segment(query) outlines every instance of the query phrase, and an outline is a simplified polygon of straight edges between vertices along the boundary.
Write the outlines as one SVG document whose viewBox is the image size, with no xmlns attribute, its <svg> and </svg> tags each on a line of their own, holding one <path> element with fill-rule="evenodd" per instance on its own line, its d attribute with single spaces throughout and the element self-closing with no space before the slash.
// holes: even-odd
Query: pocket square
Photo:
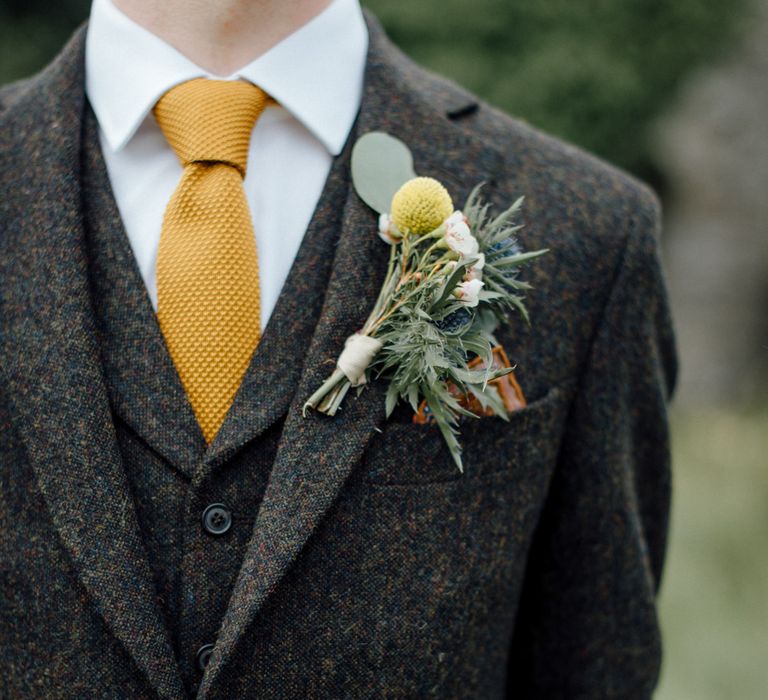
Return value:
<svg viewBox="0 0 768 700">
<path fill-rule="evenodd" d="M 518 410 L 526 406 L 526 400 L 520 386 L 512 371 L 505 375 L 489 382 L 487 390 L 494 390 L 498 392 L 508 413 Z M 479 416 L 494 416 L 492 409 L 484 409 L 475 396 L 470 393 L 462 393 L 456 385 L 450 384 L 449 389 L 463 407 Z M 498 345 L 492 349 L 492 369 L 512 368 L 512 366 L 502 346 Z M 417 412 L 413 416 L 413 422 L 419 424 L 429 424 L 434 422 L 434 417 L 432 416 L 426 401 L 422 401 Z M 485 369 L 486 365 L 482 358 L 477 357 L 467 364 L 470 369 Z"/>
</svg>

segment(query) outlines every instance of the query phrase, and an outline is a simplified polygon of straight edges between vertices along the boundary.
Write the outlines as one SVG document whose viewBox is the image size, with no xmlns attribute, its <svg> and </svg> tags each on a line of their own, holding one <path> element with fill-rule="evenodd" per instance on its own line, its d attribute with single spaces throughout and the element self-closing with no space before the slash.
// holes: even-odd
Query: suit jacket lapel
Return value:
<svg viewBox="0 0 768 700">
<path fill-rule="evenodd" d="M 56 62 L 35 80 L 0 118 L 0 189 L 4 193 L 0 203 L 0 312 L 1 333 L 0 366 L 5 375 L 15 419 L 57 530 L 99 612 L 162 698 L 183 698 L 183 686 L 155 596 L 152 578 L 118 451 L 100 364 L 88 288 L 81 216 L 78 164 L 84 89 L 83 54 L 85 30 L 81 29 Z"/>
<path fill-rule="evenodd" d="M 212 657 L 201 685 L 199 697 L 206 698 L 244 632 L 332 504 L 374 432 L 384 419 L 384 382 L 372 382 L 359 397 L 349 394 L 342 411 L 333 419 L 313 412 L 305 418 L 300 414 L 304 400 L 326 378 L 347 337 L 363 325 L 382 282 L 389 251 L 376 235 L 377 217 L 350 188 L 343 204 L 343 224 L 321 316 L 307 350 L 302 374 L 287 417 L 280 445 L 250 541 Z M 384 130 L 404 140 L 412 149 L 418 174 L 435 176 L 445 182 L 459 204 L 477 183 L 494 175 L 501 164 L 497 149 L 467 135 L 448 120 L 445 112 L 461 106 L 441 103 L 439 95 L 422 95 L 409 72 L 411 66 L 387 41 L 378 25 L 368 16 L 370 44 L 363 100 L 353 139 L 369 131 Z"/>
<path fill-rule="evenodd" d="M 351 147 L 348 143 L 340 155 L 335 158 L 316 208 L 274 310 L 232 405 L 218 434 L 205 454 L 202 467 L 195 475 L 195 484 L 199 484 L 236 451 L 268 428 L 286 412 L 295 393 L 306 355 L 306 342 L 312 335 L 326 297 L 328 281 L 343 215 L 339 202 L 346 197 L 349 187 L 349 164 Z"/>
</svg>

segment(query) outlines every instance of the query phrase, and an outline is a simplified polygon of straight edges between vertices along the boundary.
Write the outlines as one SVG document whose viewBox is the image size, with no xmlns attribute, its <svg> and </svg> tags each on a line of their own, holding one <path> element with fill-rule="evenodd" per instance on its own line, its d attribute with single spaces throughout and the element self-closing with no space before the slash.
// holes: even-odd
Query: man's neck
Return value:
<svg viewBox="0 0 768 700">
<path fill-rule="evenodd" d="M 252 61 L 298 29 L 330 5 L 332 0 L 215 0 L 112 0 L 113 4 L 128 17 L 168 43 L 195 63 L 215 75 L 226 76 Z"/>
</svg>

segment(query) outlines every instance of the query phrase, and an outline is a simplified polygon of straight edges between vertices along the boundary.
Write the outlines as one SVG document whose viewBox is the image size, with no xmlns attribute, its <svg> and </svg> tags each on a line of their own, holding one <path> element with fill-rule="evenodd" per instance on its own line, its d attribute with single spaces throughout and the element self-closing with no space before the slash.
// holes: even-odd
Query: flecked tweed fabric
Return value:
<svg viewBox="0 0 768 700">
<path fill-rule="evenodd" d="M 202 644 L 215 640 L 269 474 L 281 432 L 284 414 L 275 413 L 274 423 L 249 438 L 236 456 L 223 462 L 209 477 L 199 469 L 207 448 L 166 348 L 113 198 L 99 144 L 96 117 L 87 107 L 83 124 L 81 180 L 88 269 L 102 361 L 120 450 L 157 590 L 157 595 L 187 690 L 192 694 L 202 677 L 195 663 L 195 653 Z M 246 374 L 244 391 L 239 395 L 234 410 L 275 402 L 270 387 L 277 378 L 260 372 L 259 361 L 265 352 L 272 362 L 285 363 L 294 358 L 293 344 L 317 322 L 330 265 L 323 261 L 323 251 L 333 247 L 338 233 L 338 213 L 333 211 L 333 201 L 348 188 L 349 150 L 334 163 L 324 194 L 306 234 L 288 279 L 285 293 L 274 311 L 254 363 Z M 201 530 L 201 513 L 212 502 L 224 503 L 233 513 L 234 525 L 221 539 Z M 303 316 L 294 305 L 304 298 L 306 309 Z M 281 372 L 277 363 L 272 372 Z"/>
<path fill-rule="evenodd" d="M 190 698 L 189 653 L 215 629 L 215 649 L 195 694 L 199 699 L 264 698 L 650 698 L 662 658 L 655 602 L 664 558 L 669 506 L 669 450 L 666 409 L 676 373 L 674 344 L 657 249 L 659 201 L 646 187 L 620 171 L 497 111 L 402 57 L 369 16 L 371 42 L 357 134 L 381 128 L 409 144 L 419 173 L 440 179 L 459 203 L 481 179 L 495 207 L 526 195 L 520 240 L 525 248 L 549 247 L 552 252 L 526 269 L 531 326 L 514 317 L 499 335 L 530 403 L 507 423 L 490 417 L 464 426 L 466 474 L 456 472 L 436 429 L 411 423 L 407 412 L 385 422 L 382 384 L 374 381 L 335 418 L 301 415 L 301 404 L 327 372 L 347 336 L 362 324 L 384 274 L 387 251 L 375 235 L 376 219 L 349 187 L 330 180 L 314 226 L 333 228 L 336 242 L 305 259 L 329 270 L 322 294 L 298 280 L 279 298 L 288 313 L 268 327 L 220 432 L 207 448 L 183 404 L 180 383 L 164 381 L 173 369 L 150 323 L 146 299 L 125 317 L 112 302 L 110 317 L 140 319 L 106 343 L 93 297 L 84 227 L 80 162 L 83 97 L 82 31 L 43 74 L 0 93 L 0 500 L 0 686 L 8 697 Z M 251 517 L 230 543 L 198 541 L 199 507 L 222 495 Z M 300 339 L 301 363 L 287 363 L 279 338 Z M 264 482 L 252 475 L 260 441 L 270 466 Z M 184 622 L 166 618 L 158 591 L 175 617 L 185 605 Z M 238 572 L 218 567 L 228 554 Z M 152 567 L 181 571 L 163 579 Z M 143 462 L 149 448 L 165 461 Z"/>
<path fill-rule="evenodd" d="M 165 212 L 157 259 L 158 293 L 158 318 L 166 343 L 207 443 L 211 442 L 223 421 L 260 338 L 260 305 L 259 266 L 251 215 L 243 188 L 251 132 L 268 99 L 262 89 L 243 81 L 211 80 L 200 78 L 177 85 L 162 96 L 153 111 L 159 125 L 185 170 Z"/>
</svg>

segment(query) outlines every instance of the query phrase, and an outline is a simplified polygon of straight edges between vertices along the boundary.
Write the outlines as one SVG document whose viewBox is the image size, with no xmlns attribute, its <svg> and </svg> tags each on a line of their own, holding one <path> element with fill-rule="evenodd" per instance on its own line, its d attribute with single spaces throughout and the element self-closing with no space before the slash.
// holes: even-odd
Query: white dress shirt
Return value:
<svg viewBox="0 0 768 700">
<path fill-rule="evenodd" d="M 322 191 L 334 156 L 341 152 L 360 106 L 368 40 L 367 29 L 357 0 L 335 0 L 323 12 L 248 65 L 229 76 L 214 76 L 120 12 L 109 0 L 93 0 L 86 42 L 86 92 L 99 124 L 101 146 L 117 206 L 153 306 L 157 308 L 156 261 L 164 211 L 182 175 L 182 168 L 150 111 L 159 98 L 174 85 L 198 77 L 245 79 L 259 86 L 280 104 L 267 108 L 255 125 L 252 135 L 244 187 L 252 215 L 259 257 L 262 330 L 269 319 Z"/>
</svg>

